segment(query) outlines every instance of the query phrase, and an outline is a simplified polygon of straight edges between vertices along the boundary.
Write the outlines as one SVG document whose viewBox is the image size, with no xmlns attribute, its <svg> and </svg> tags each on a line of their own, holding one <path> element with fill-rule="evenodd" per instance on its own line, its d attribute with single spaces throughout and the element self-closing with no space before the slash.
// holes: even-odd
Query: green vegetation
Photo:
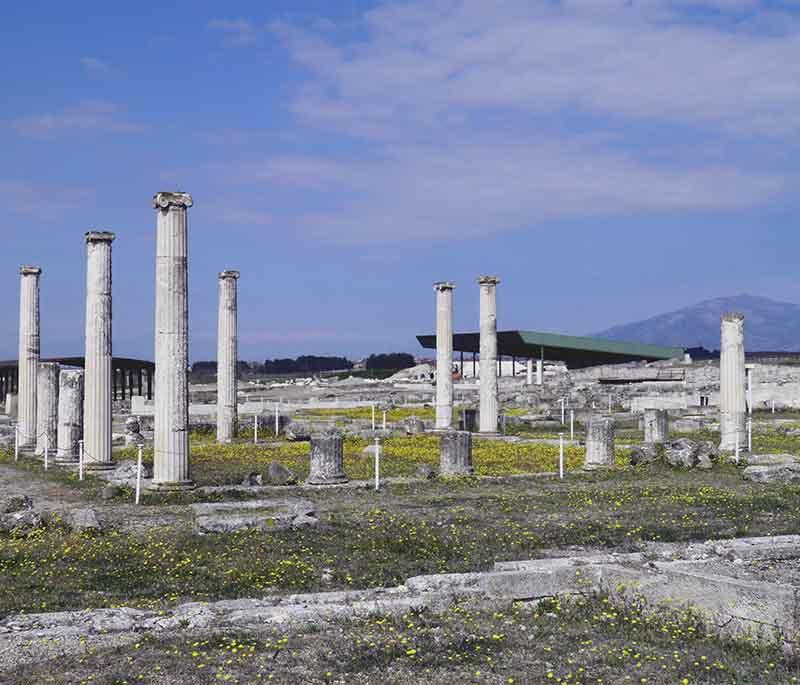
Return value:
<svg viewBox="0 0 800 685">
<path fill-rule="evenodd" d="M 191 635 L 159 640 L 144 634 L 135 644 L 99 651 L 90 648 L 79 657 L 67 657 L 26 667 L 11 675 L 17 685 L 89 683 L 175 683 L 197 685 L 215 682 L 248 683 L 365 683 L 450 685 L 454 683 L 508 685 L 535 683 L 685 685 L 723 683 L 731 685 L 792 684 L 798 682 L 799 666 L 784 662 L 777 646 L 724 641 L 709 634 L 693 612 L 664 611 L 655 616 L 636 606 L 618 607 L 603 597 L 562 602 L 555 601 L 487 607 L 476 603 L 461 603 L 440 614 L 414 612 L 395 617 L 377 616 L 302 627 L 270 627 L 259 633 L 233 633 Z"/>
<path fill-rule="evenodd" d="M 754 484 L 743 481 L 734 467 L 718 467 L 712 472 L 690 472 L 654 466 L 592 474 L 574 474 L 566 481 L 544 477 L 491 481 L 467 479 L 390 486 L 378 494 L 370 489 L 298 490 L 287 488 L 285 492 L 313 499 L 322 524 L 316 529 L 293 531 L 251 531 L 230 535 L 196 535 L 188 529 L 150 528 L 146 534 L 112 532 L 96 535 L 69 533 L 56 522 L 27 538 L 0 537 L 0 573 L 5 587 L 0 596 L 0 613 L 118 605 L 161 606 L 187 600 L 202 600 L 326 589 L 396 585 L 413 575 L 442 572 L 464 572 L 490 568 L 495 561 L 536 557 L 544 549 L 578 545 L 631 549 L 642 541 L 675 541 L 800 532 L 800 487 Z"/>
</svg>

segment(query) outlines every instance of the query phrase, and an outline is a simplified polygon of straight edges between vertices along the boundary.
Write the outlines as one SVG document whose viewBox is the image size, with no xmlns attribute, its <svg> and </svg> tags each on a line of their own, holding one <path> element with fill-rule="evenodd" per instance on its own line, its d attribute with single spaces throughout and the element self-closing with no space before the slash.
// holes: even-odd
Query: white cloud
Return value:
<svg viewBox="0 0 800 685">
<path fill-rule="evenodd" d="M 532 2 L 528 0 L 411 0 L 385 3 L 364 15 L 362 32 L 311 31 L 281 24 L 271 26 L 309 76 L 290 106 L 311 134 L 335 137 L 337 155 L 288 155 L 238 166 L 227 175 L 234 182 L 299 185 L 313 194 L 315 210 L 296 217 L 297 227 L 315 236 L 335 240 L 377 240 L 485 235 L 504 230 L 522 229 L 559 217 L 683 211 L 736 210 L 760 205 L 797 186 L 796 179 L 774 160 L 774 146 L 796 148 L 800 125 L 800 30 L 762 31 L 765 13 L 749 0 L 704 0 L 718 21 L 697 14 L 699 5 L 670 0 Z"/>
<path fill-rule="evenodd" d="M 143 127 L 125 118 L 123 109 L 113 103 L 98 101 L 90 101 L 56 112 L 20 118 L 11 122 L 11 127 L 21 136 L 46 139 L 81 131 L 113 133 L 120 134 L 133 134 L 143 132 Z"/>
<path fill-rule="evenodd" d="M 791 65 L 800 62 L 800 32 L 783 36 L 755 35 L 746 31 L 732 32 L 704 23 L 692 23 L 658 3 L 631 5 L 614 2 L 554 4 L 503 0 L 493 3 L 434 0 L 425 3 L 389 4 L 367 14 L 368 40 L 343 48 L 320 36 L 294 31 L 288 35 L 292 55 L 312 72 L 314 79 L 309 90 L 298 98 L 294 108 L 309 122 L 358 132 L 386 134 L 403 119 L 410 126 L 435 123 L 442 117 L 503 107 L 519 113 L 553 113 L 565 108 L 597 115 L 670 122 L 765 135 L 796 135 L 800 130 L 800 79 Z"/>
<path fill-rule="evenodd" d="M 78 186 L 67 186 L 48 184 L 40 184 L 16 180 L 0 179 L 0 203 L 6 208 L 17 214 L 35 217 L 44 220 L 52 220 L 60 217 L 64 211 L 78 208 L 82 206 L 93 197 L 94 193 L 91 189 Z"/>
</svg>

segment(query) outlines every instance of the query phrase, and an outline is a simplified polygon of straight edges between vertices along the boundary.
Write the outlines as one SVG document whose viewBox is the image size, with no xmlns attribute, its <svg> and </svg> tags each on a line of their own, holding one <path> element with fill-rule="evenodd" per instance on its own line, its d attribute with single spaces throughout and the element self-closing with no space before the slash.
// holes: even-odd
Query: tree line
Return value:
<svg viewBox="0 0 800 685">
<path fill-rule="evenodd" d="M 263 374 L 267 375 L 284 374 L 306 374 L 311 375 L 324 372 L 351 370 L 355 366 L 354 362 L 344 357 L 332 356 L 303 355 L 295 358 L 287 358 L 267 359 L 263 363 L 238 361 L 237 371 L 239 376 Z M 415 365 L 414 357 L 410 354 L 404 353 L 371 354 L 366 360 L 366 370 L 397 370 L 411 367 Z M 217 361 L 197 361 L 192 366 L 191 370 L 193 374 L 204 375 L 212 375 L 217 373 Z"/>
</svg>

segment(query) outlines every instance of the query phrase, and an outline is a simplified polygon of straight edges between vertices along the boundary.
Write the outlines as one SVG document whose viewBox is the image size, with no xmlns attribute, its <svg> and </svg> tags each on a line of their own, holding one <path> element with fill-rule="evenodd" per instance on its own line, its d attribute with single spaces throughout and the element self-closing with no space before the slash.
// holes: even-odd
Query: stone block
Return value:
<svg viewBox="0 0 800 685">
<path fill-rule="evenodd" d="M 440 441 L 440 472 L 442 476 L 449 476 L 470 475 L 474 474 L 474 468 L 472 460 L 472 433 L 465 431 L 448 431 L 441 434 Z"/>
</svg>

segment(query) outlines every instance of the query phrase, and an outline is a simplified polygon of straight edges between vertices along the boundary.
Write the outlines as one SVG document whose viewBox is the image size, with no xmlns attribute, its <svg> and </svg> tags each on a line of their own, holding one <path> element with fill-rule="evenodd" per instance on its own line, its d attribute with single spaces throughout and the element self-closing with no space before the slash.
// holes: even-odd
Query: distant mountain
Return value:
<svg viewBox="0 0 800 685">
<path fill-rule="evenodd" d="M 616 340 L 668 346 L 689 347 L 703 346 L 710 350 L 718 349 L 720 337 L 720 316 L 727 312 L 739 312 L 745 315 L 745 346 L 748 351 L 800 351 L 800 305 L 776 301 L 761 297 L 743 294 L 735 296 L 718 298 L 638 322 L 617 326 L 595 334 L 594 337 Z"/>
</svg>

